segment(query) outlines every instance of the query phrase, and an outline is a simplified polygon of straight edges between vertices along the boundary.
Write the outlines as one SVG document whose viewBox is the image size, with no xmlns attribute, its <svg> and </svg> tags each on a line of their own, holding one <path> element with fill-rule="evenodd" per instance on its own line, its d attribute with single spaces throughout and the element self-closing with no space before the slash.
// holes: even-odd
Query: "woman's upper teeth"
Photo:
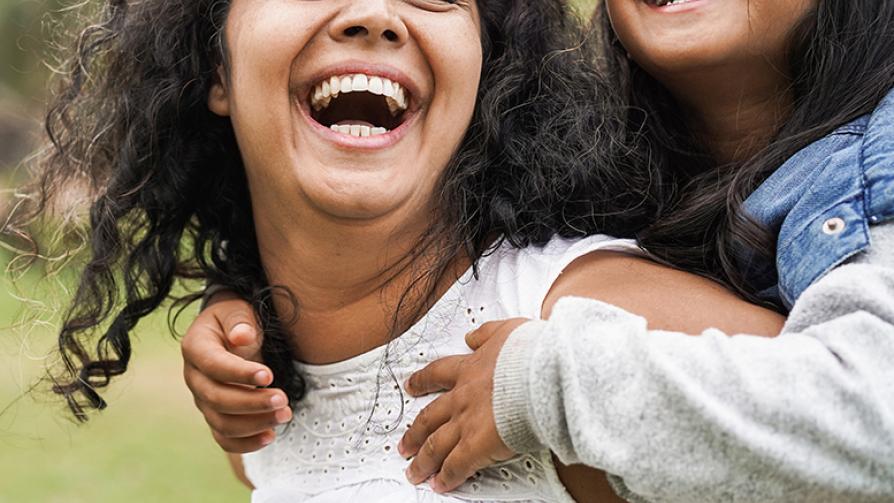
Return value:
<svg viewBox="0 0 894 503">
<path fill-rule="evenodd" d="M 311 96 L 311 104 L 314 110 L 318 111 L 328 107 L 332 100 L 343 94 L 355 92 L 368 92 L 375 95 L 384 96 L 391 114 L 396 115 L 406 110 L 408 106 L 407 94 L 404 88 L 398 83 L 384 77 L 362 74 L 351 74 L 349 75 L 333 76 L 319 83 L 315 87 Z"/>
</svg>

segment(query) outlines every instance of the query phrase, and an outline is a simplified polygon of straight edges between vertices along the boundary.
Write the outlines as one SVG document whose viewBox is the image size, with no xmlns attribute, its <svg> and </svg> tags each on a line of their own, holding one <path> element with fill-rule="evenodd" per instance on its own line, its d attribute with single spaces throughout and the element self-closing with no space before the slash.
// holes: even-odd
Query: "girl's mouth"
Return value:
<svg viewBox="0 0 894 503">
<path fill-rule="evenodd" d="M 407 121 L 412 96 L 404 86 L 385 77 L 363 73 L 332 75 L 317 83 L 311 91 L 309 97 L 311 119 L 338 134 L 354 137 L 367 137 L 385 135 L 397 129 Z"/>
</svg>

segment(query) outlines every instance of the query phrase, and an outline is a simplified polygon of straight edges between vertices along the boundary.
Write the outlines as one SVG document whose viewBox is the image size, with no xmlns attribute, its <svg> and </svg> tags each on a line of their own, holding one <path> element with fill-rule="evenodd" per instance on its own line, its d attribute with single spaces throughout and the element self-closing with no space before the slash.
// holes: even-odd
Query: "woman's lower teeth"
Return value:
<svg viewBox="0 0 894 503">
<path fill-rule="evenodd" d="M 660 7 L 664 6 L 671 5 L 686 3 L 690 2 L 695 0 L 655 0 L 655 4 Z"/>
<path fill-rule="evenodd" d="M 385 127 L 372 127 L 364 125 L 343 125 L 333 124 L 330 128 L 332 131 L 346 135 L 357 137 L 364 137 L 381 135 L 389 132 Z"/>
</svg>

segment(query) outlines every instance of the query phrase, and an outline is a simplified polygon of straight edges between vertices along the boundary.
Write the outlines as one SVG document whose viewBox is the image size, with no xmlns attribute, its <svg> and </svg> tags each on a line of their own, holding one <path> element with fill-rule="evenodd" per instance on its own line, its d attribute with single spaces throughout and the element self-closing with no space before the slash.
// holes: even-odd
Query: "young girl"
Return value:
<svg viewBox="0 0 894 503">
<path fill-rule="evenodd" d="M 416 423 L 402 440 L 401 452 L 416 456 L 407 476 L 416 483 L 435 473 L 434 486 L 449 490 L 478 468 L 513 453 L 550 448 L 566 463 L 581 462 L 607 470 L 619 492 L 630 500 L 683 501 L 886 501 L 894 497 L 894 420 L 888 406 L 894 399 L 890 361 L 894 358 L 894 234 L 888 221 L 894 214 L 894 81 L 894 4 L 880 0 L 787 2 L 696 0 L 685 2 L 607 0 L 600 12 L 608 59 L 641 113 L 630 117 L 631 127 L 645 130 L 663 174 L 679 189 L 669 192 L 665 214 L 639 236 L 642 244 L 659 259 L 722 280 L 748 296 L 792 309 L 783 338 L 727 337 L 713 330 L 696 337 L 648 331 L 644 320 L 602 304 L 568 300 L 556 306 L 549 321 L 490 324 L 469 337 L 477 354 L 436 363 L 409 381 L 414 393 L 454 388 L 429 406 L 426 424 Z M 673 300 L 656 295 L 651 304 L 616 302 L 637 313 Z M 233 362 L 231 371 L 262 368 Z M 622 272 L 613 277 L 621 283 L 630 277 Z"/>
<path fill-rule="evenodd" d="M 792 309 L 783 336 L 772 340 L 707 333 L 697 338 L 650 333 L 637 317 L 588 302 L 568 302 L 556 308 L 549 322 L 528 323 L 505 337 L 518 323 L 488 328 L 472 336 L 476 346 L 489 339 L 494 343 L 462 377 L 437 365 L 417 377 L 421 393 L 433 388 L 432 381 L 456 384 L 457 393 L 442 398 L 454 411 L 440 420 L 411 428 L 402 450 L 410 456 L 436 430 L 492 420 L 512 453 L 550 447 L 565 462 L 580 462 L 612 472 L 615 488 L 631 501 L 890 501 L 894 496 L 894 366 L 894 223 L 894 162 L 894 4 L 884 1 L 717 1 L 667 2 L 607 0 L 599 13 L 614 71 L 625 78 L 632 103 L 648 113 L 630 120 L 646 130 L 665 173 L 681 187 L 667 215 L 638 236 L 652 255 L 684 268 L 723 279 L 746 295 Z M 485 463 L 494 450 L 445 447 L 434 453 L 419 452 L 411 479 L 421 481 L 452 456 L 468 460 L 469 471 Z M 493 380 L 493 397 L 473 392 L 477 372 Z M 443 483 L 447 489 L 469 472 L 463 471 Z M 492 410 L 492 415 L 476 415 L 467 405 Z"/>
<path fill-rule="evenodd" d="M 607 91 L 576 44 L 575 25 L 563 2 L 397 0 L 304 2 L 289 0 L 148 0 L 132 3 L 116 0 L 106 4 L 99 24 L 85 30 L 46 125 L 53 141 L 38 186 L 36 216 L 53 207 L 51 197 L 69 182 L 92 188 L 91 257 L 58 340 L 66 371 L 54 379 L 54 390 L 64 396 L 79 419 L 106 405 L 98 391 L 128 367 L 131 328 L 170 295 L 175 278 L 199 276 L 252 299 L 265 329 L 264 355 L 289 403 L 303 398 L 298 414 L 267 449 L 245 458 L 257 501 L 344 501 L 361 496 L 368 501 L 568 501 L 568 492 L 591 491 L 592 477 L 557 466 L 548 451 L 517 457 L 486 471 L 448 498 L 408 483 L 396 445 L 405 427 L 432 398 L 407 398 L 400 385 L 412 372 L 441 356 L 464 350 L 463 333 L 483 320 L 511 317 L 541 317 L 557 300 L 550 288 L 562 272 L 562 290 L 599 298 L 598 263 L 570 265 L 601 250 L 640 255 L 634 243 L 597 234 L 577 241 L 552 236 L 553 231 L 582 234 L 600 228 L 604 216 L 633 208 L 629 221 L 613 219 L 632 228 L 645 216 L 649 173 L 635 164 L 625 166 L 618 154 L 630 152 Z M 670 292 L 681 282 L 693 291 L 677 298 L 680 310 L 699 298 L 724 328 L 774 334 L 782 327 L 779 315 L 746 303 L 705 280 L 635 259 L 629 270 L 649 279 L 654 292 Z M 697 312 L 684 322 L 656 313 L 656 326 L 697 331 L 709 325 Z M 251 391 L 233 386 L 228 392 L 244 398 Z M 583 197 L 604 190 L 599 204 Z M 605 98 L 605 107 L 583 106 Z M 542 248 L 513 246 L 534 242 Z"/>
</svg>

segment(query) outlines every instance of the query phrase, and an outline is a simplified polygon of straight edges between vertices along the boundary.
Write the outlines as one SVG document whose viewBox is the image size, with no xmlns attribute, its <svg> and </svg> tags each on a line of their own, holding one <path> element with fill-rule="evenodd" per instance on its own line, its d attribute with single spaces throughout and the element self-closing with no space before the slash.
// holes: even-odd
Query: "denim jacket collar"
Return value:
<svg viewBox="0 0 894 503">
<path fill-rule="evenodd" d="M 765 299 L 790 308 L 805 289 L 828 271 L 870 246 L 869 226 L 894 217 L 894 90 L 879 105 L 874 112 L 843 125 L 830 134 L 796 153 L 765 181 L 745 202 L 746 211 L 769 230 L 778 235 L 775 264 L 763 263 L 746 251 L 742 252 L 743 267 L 749 280 Z"/>
</svg>

